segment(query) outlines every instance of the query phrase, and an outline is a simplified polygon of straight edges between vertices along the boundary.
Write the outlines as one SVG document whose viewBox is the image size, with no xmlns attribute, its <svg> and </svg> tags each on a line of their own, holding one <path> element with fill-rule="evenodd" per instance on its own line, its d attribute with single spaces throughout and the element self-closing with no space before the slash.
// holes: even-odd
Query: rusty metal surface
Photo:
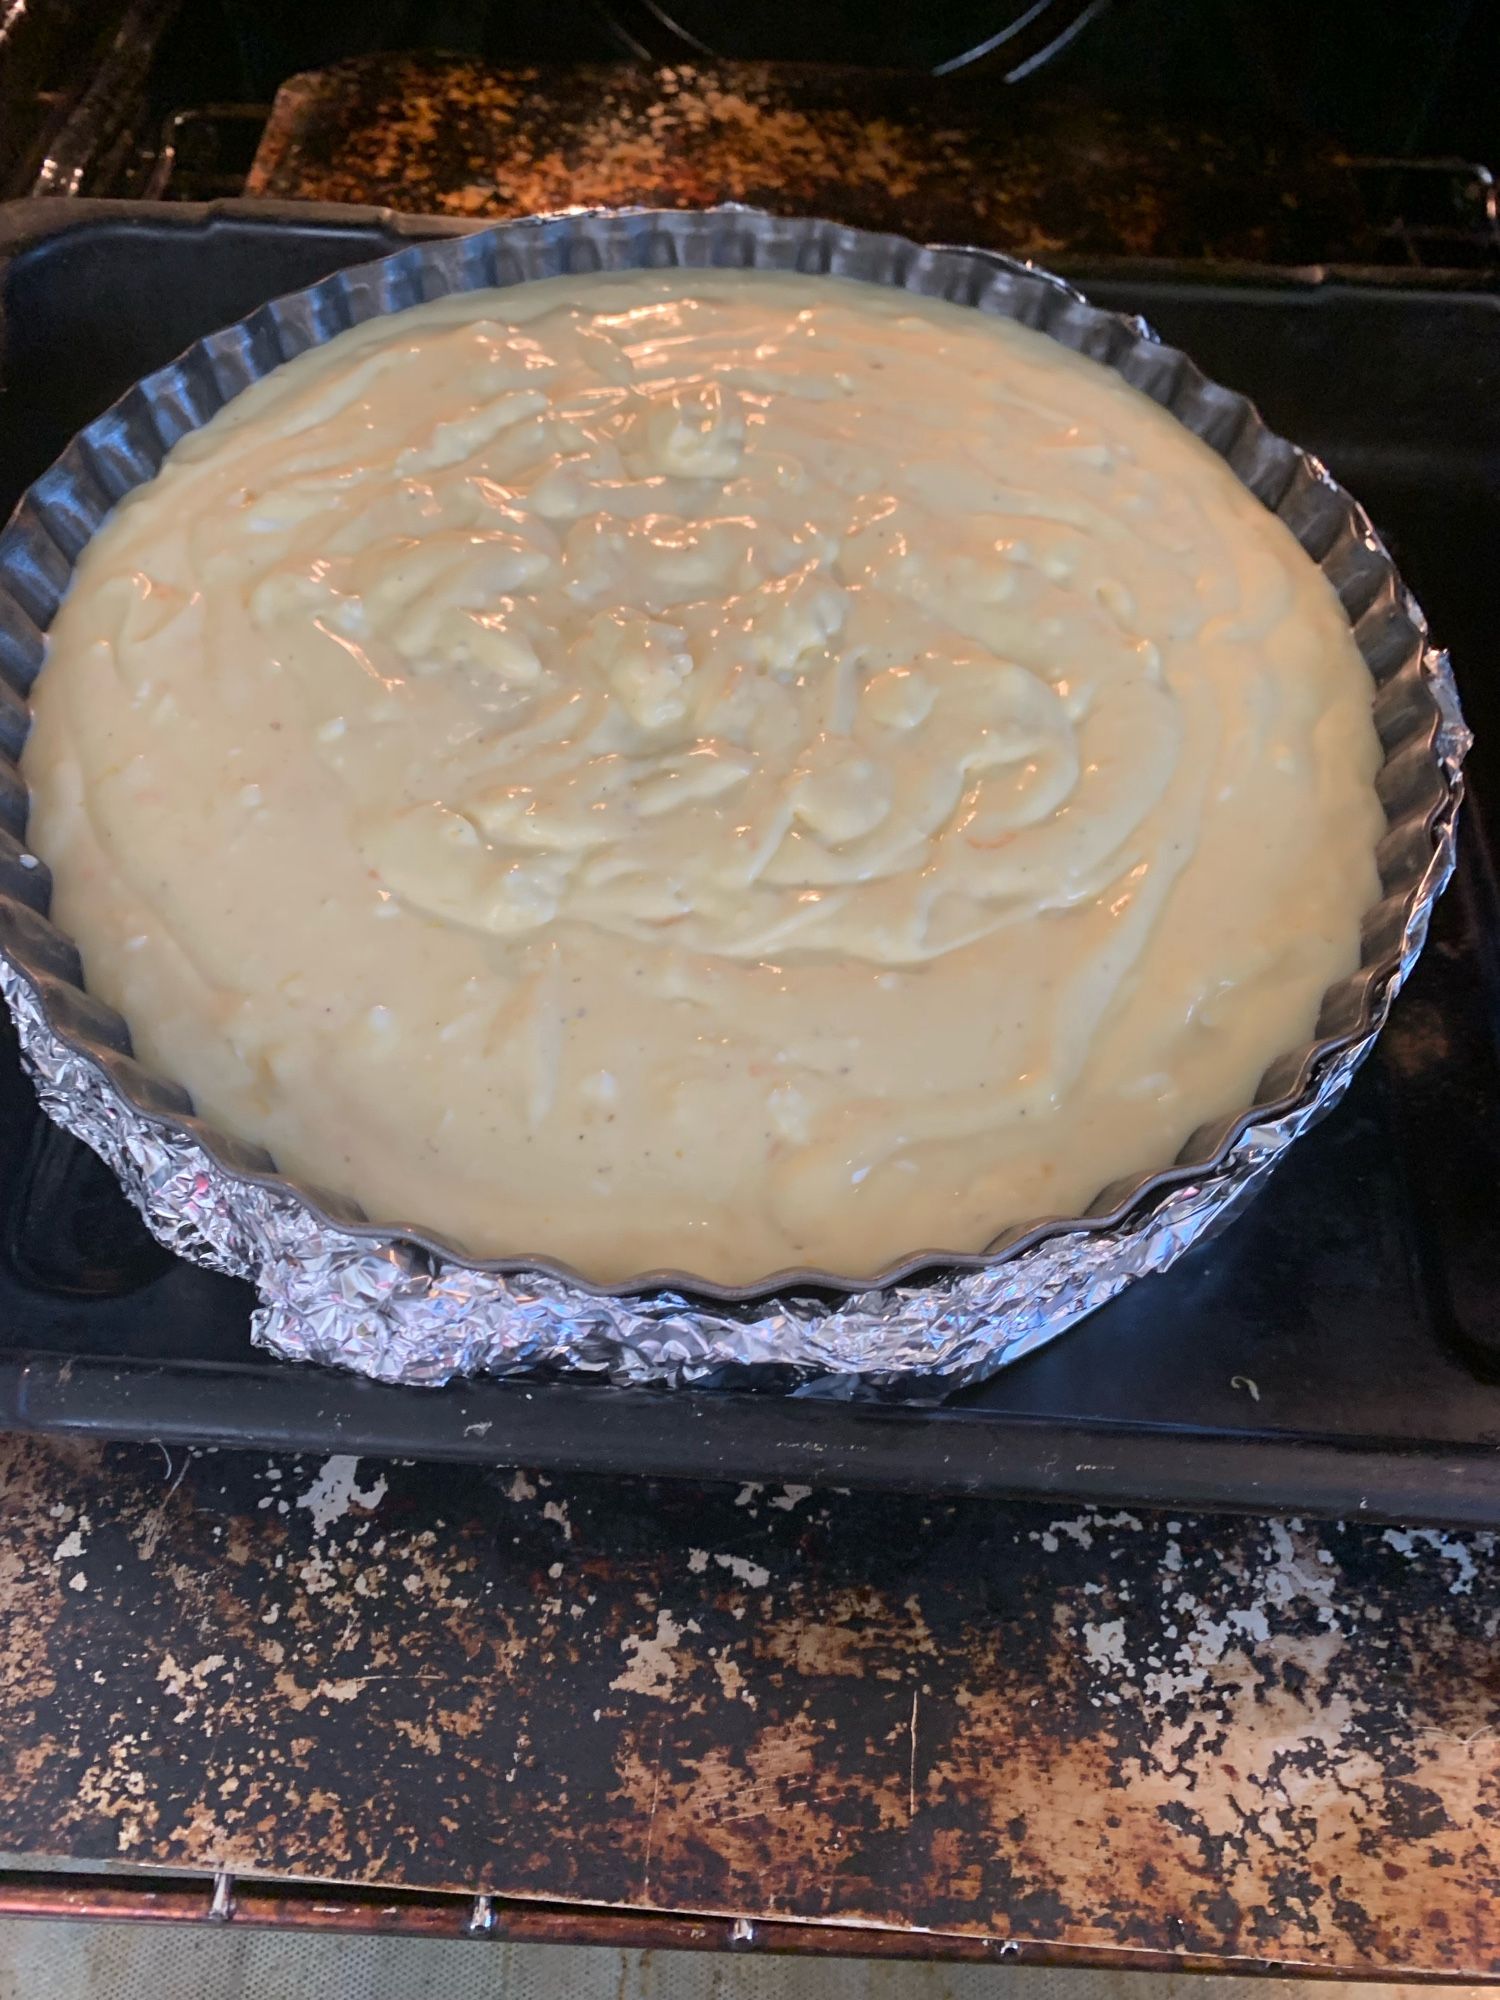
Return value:
<svg viewBox="0 0 1500 2000">
<path fill-rule="evenodd" d="M 26 1854 L 609 1908 L 944 1933 L 1055 1956 L 1143 1953 L 1345 1970 L 1484 1976 L 1500 1972 L 1500 1702 L 1494 1536 L 1049 1511 L 1046 1507 L 499 1475 L 468 1468 L 266 1458 L 9 1438 L 0 1451 L 0 1851 Z"/>
<path fill-rule="evenodd" d="M 811 65 L 728 63 L 654 70 L 624 66 L 502 70 L 458 57 L 390 54 L 358 58 L 290 79 L 279 94 L 245 191 L 265 197 L 377 203 L 408 211 L 500 218 L 578 204 L 701 206 L 728 199 L 941 241 L 979 242 L 1038 257 L 1064 253 L 1304 262 L 1375 255 L 1375 244 L 1353 176 L 1326 144 L 1275 131 L 1198 130 L 1106 111 L 1020 105 L 991 83 L 929 80 Z"/>
</svg>

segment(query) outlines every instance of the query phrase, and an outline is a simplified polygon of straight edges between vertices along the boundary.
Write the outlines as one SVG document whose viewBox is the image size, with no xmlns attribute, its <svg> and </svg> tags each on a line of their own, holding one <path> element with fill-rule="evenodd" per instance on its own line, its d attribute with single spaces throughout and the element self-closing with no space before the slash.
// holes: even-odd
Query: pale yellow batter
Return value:
<svg viewBox="0 0 1500 2000">
<path fill-rule="evenodd" d="M 34 846 L 56 872 L 55 919 L 81 943 L 89 985 L 125 1013 L 144 1061 L 187 1085 L 207 1118 L 268 1146 L 280 1166 L 483 1253 L 547 1252 L 604 1281 L 666 1265 L 737 1281 L 803 1262 L 864 1275 L 917 1248 L 980 1249 L 1006 1224 L 1081 1210 L 1118 1175 L 1167 1163 L 1203 1120 L 1247 1105 L 1269 1060 L 1311 1036 L 1324 988 L 1357 964 L 1361 913 L 1378 898 L 1371 683 L 1331 589 L 1291 538 L 1207 448 L 1113 374 L 1012 323 L 826 279 L 673 272 L 582 278 L 454 299 L 363 326 L 275 372 L 183 444 L 89 545 L 53 632 L 26 757 Z"/>
</svg>

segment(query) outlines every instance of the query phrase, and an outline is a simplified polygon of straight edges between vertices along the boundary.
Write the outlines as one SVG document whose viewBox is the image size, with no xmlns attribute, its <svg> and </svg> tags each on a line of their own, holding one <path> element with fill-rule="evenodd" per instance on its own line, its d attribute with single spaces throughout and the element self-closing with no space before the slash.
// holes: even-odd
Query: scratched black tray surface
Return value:
<svg viewBox="0 0 1500 2000">
<path fill-rule="evenodd" d="M 126 1437 L 484 1460 L 564 1469 L 1001 1493 L 1500 1525 L 1500 912 L 1483 832 L 1485 801 L 1500 800 L 1500 596 L 1500 293 L 1116 263 L 1073 272 L 1099 302 L 1141 312 L 1215 376 L 1256 396 L 1273 426 L 1319 453 L 1371 510 L 1455 662 L 1478 742 L 1457 879 L 1439 910 L 1432 944 L 1347 1103 L 1293 1151 L 1248 1216 L 1166 1277 L 1146 1281 L 992 1383 L 939 1409 L 733 1393 L 658 1393 L 559 1382 L 403 1390 L 266 1359 L 249 1345 L 249 1288 L 177 1261 L 151 1241 L 95 1158 L 40 1117 L 6 1029 L 0 1035 L 0 1424 Z M 57 201 L 0 209 L 0 514 L 84 424 L 137 377 L 262 300 L 446 226 L 316 206 L 228 203 L 215 209 Z"/>
</svg>

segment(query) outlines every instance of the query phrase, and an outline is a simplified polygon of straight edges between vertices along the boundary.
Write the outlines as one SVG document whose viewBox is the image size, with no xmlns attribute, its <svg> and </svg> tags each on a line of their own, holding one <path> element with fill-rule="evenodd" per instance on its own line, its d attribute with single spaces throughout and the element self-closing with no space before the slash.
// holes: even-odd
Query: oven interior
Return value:
<svg viewBox="0 0 1500 2000">
<path fill-rule="evenodd" d="M 415 1393 L 273 1364 L 251 1346 L 249 1289 L 177 1262 L 150 1240 L 97 1160 L 41 1119 L 7 1031 L 0 1039 L 0 1421 L 47 1429 L 643 1472 L 1366 1512 L 1403 1520 L 1500 1522 L 1500 1227 L 1491 1210 L 1500 1161 L 1500 928 L 1484 828 L 1495 621 L 1486 552 L 1500 535 L 1500 209 L 1491 172 L 1500 11 L 1462 0 L 1327 0 L 1316 33 L 1282 0 L 1058 0 L 717 7 L 708 0 L 517 0 L 512 5 L 188 0 L 59 0 L 46 10 L 0 5 L 0 196 L 16 200 L 0 242 L 0 501 L 6 510 L 77 429 L 138 376 L 254 304 L 435 227 L 463 227 L 583 188 L 588 199 L 747 199 L 1029 251 L 1073 274 L 1099 302 L 1142 313 L 1327 462 L 1365 500 L 1454 657 L 1478 743 L 1460 873 L 1382 1048 L 1335 1119 L 1299 1145 L 1245 1222 L 992 1382 L 944 1405 L 761 1395 L 736 1382 L 687 1398 L 590 1385 L 481 1383 Z"/>
</svg>

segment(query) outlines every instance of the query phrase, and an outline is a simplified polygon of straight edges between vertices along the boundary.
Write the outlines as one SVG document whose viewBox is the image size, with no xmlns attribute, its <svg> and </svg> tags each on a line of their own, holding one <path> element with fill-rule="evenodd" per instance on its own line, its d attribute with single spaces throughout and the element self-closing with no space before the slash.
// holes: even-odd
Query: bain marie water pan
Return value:
<svg viewBox="0 0 1500 2000">
<path fill-rule="evenodd" d="M 1144 1273 L 1164 1268 L 1251 1197 L 1286 1146 L 1344 1092 L 1421 946 L 1432 904 L 1451 868 L 1465 735 L 1446 665 L 1363 513 L 1314 460 L 1269 432 L 1246 400 L 1212 383 L 1139 323 L 1093 309 L 1056 278 L 983 251 L 925 247 L 824 223 L 726 209 L 699 213 L 634 212 L 538 218 L 455 240 L 417 245 L 262 309 L 137 386 L 80 437 L 26 498 L 0 544 L 0 669 L 18 698 L 6 711 L 6 749 L 18 753 L 25 727 L 24 692 L 42 659 L 43 635 L 80 550 L 122 493 L 152 476 L 168 447 L 260 374 L 354 322 L 445 293 L 599 268 L 715 265 L 823 271 L 934 295 L 1021 320 L 1115 368 L 1205 438 L 1294 533 L 1335 584 L 1372 675 L 1385 764 L 1379 781 L 1389 826 L 1379 854 L 1384 896 L 1366 918 L 1361 969 L 1327 994 L 1315 1041 L 1272 1064 L 1251 1107 L 1194 1135 L 1173 1167 L 1106 1188 L 1085 1216 L 1048 1218 L 1007 1231 L 979 1256 L 896 1255 L 875 1281 L 816 1271 L 776 1273 L 755 1287 L 715 1287 L 687 1273 L 650 1273 L 604 1289 L 539 1256 L 473 1261 L 429 1233 L 369 1220 L 343 1199 L 285 1180 L 266 1157 L 203 1126 L 181 1093 L 132 1062 L 126 1026 L 82 991 L 76 950 L 46 921 L 47 875 L 24 850 L 24 794 L 12 761 L 5 770 L 15 836 L 0 855 L 0 974 L 48 1112 L 105 1156 L 157 1235 L 179 1252 L 253 1281 L 262 1295 L 257 1334 L 280 1353 L 348 1364 L 388 1380 L 436 1382 L 456 1373 L 562 1366 L 639 1381 L 692 1382 L 736 1362 L 843 1376 L 874 1386 L 911 1373 L 970 1381 L 1046 1339 Z"/>
</svg>

